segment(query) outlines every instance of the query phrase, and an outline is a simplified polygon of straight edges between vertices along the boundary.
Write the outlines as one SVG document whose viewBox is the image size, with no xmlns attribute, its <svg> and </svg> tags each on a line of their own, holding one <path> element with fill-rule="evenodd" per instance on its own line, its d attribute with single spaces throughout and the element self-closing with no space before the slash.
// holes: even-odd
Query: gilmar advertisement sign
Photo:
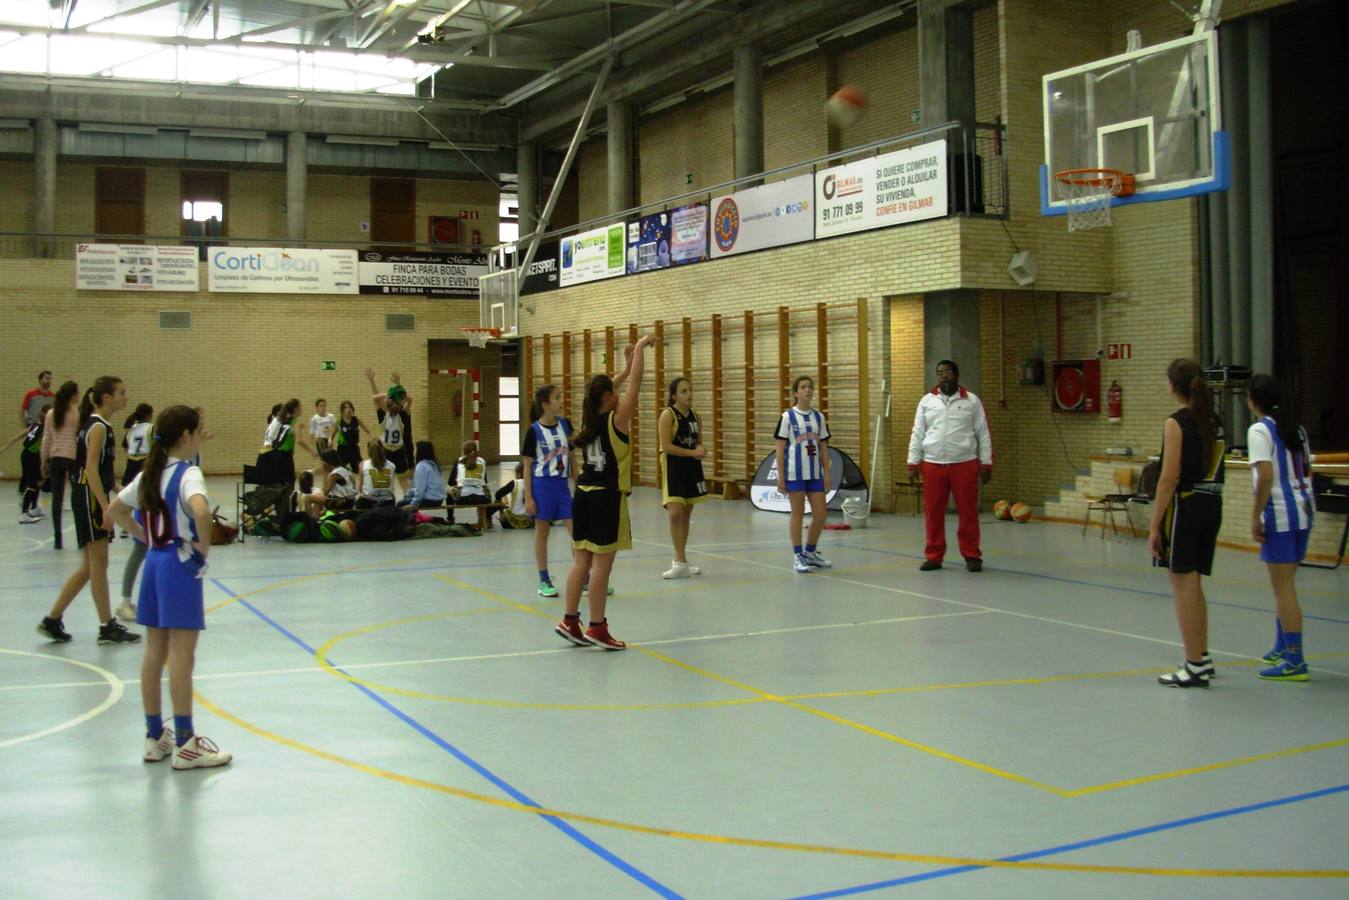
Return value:
<svg viewBox="0 0 1349 900">
<path fill-rule="evenodd" d="M 941 140 L 820 171 L 815 174 L 815 238 L 823 238 L 944 216 L 948 214 L 948 195 L 946 141 Z"/>
<path fill-rule="evenodd" d="M 340 250 L 228 247 L 210 247 L 207 254 L 208 290 L 212 292 L 339 294 L 358 294 L 356 249 Z"/>
</svg>

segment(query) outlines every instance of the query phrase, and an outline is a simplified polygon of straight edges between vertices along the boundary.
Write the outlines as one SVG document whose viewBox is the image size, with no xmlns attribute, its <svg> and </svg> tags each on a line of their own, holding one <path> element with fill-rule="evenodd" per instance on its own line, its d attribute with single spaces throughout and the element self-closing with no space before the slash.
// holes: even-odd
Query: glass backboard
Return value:
<svg viewBox="0 0 1349 900">
<path fill-rule="evenodd" d="M 1113 198 L 1112 205 L 1165 200 L 1226 189 L 1230 181 L 1226 135 L 1222 132 L 1218 76 L 1217 32 L 1212 30 L 1137 50 L 1043 76 L 1045 160 L 1041 170 L 1042 213 L 1049 216 L 1067 213 L 1067 201 L 1055 191 L 1055 173 L 1077 169 L 1111 168 L 1135 175 L 1133 195 Z"/>
</svg>

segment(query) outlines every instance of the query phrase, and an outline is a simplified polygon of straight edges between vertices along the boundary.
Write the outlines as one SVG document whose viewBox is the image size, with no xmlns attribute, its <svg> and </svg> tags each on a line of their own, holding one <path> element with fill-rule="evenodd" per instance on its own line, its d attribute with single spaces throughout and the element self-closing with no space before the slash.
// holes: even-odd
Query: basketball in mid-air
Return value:
<svg viewBox="0 0 1349 900">
<path fill-rule="evenodd" d="M 860 121 L 865 114 L 867 106 L 865 95 L 854 85 L 843 85 L 825 103 L 826 114 L 829 124 L 836 128 L 846 128 Z"/>
<path fill-rule="evenodd" d="M 1023 502 L 1016 502 L 1011 509 L 1011 518 L 1015 521 L 1021 523 L 1027 522 L 1031 517 L 1031 508 Z"/>
<path fill-rule="evenodd" d="M 996 519 L 1003 520 L 1007 520 L 1011 518 L 1011 501 L 1003 499 L 996 502 L 993 507 L 993 512 Z"/>
</svg>

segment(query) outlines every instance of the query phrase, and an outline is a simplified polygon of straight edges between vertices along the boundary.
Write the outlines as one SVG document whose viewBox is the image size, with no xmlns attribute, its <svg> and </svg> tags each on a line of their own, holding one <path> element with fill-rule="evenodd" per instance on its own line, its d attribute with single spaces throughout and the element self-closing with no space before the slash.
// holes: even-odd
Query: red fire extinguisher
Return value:
<svg viewBox="0 0 1349 900">
<path fill-rule="evenodd" d="M 1117 381 L 1113 381 L 1107 391 L 1107 409 L 1108 421 L 1112 423 L 1119 423 L 1122 418 L 1122 389 Z"/>
</svg>

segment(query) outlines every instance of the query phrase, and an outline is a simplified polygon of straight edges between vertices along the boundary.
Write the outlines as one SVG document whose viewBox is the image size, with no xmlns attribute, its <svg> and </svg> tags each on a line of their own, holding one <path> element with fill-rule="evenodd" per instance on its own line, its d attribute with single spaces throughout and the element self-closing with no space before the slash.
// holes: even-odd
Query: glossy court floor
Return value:
<svg viewBox="0 0 1349 900">
<path fill-rule="evenodd" d="M 619 556 L 610 619 L 627 653 L 570 648 L 551 632 L 560 604 L 536 596 L 530 532 L 493 531 L 483 537 L 335 547 L 252 542 L 213 553 L 207 588 L 208 627 L 198 654 L 196 728 L 236 755 L 224 770 L 180 772 L 140 762 L 139 647 L 97 647 L 87 594 L 66 615 L 74 642 L 50 646 L 33 632 L 76 555 L 52 550 L 48 525 L 0 524 L 0 895 L 8 897 L 782 897 L 864 895 L 929 897 L 1346 897 L 1349 885 L 1349 571 L 1300 574 L 1313 679 L 1302 685 L 1260 682 L 1254 663 L 1272 639 L 1271 595 L 1254 556 L 1219 549 L 1219 576 L 1209 580 L 1211 647 L 1220 674 L 1209 690 L 1163 689 L 1154 678 L 1181 658 L 1165 574 L 1149 568 L 1143 540 L 1102 540 L 1065 525 L 984 522 L 987 571 L 920 573 L 921 520 L 877 514 L 865 530 L 825 533 L 833 571 L 802 576 L 790 570 L 785 517 L 715 500 L 695 512 L 691 557 L 704 574 L 688 581 L 661 581 L 671 555 L 657 493 L 643 488 L 632 497 L 635 549 Z M 565 572 L 566 543 L 556 534 L 553 571 Z M 232 494 L 232 482 L 211 479 L 217 498 Z M 116 542 L 114 584 L 129 542 Z"/>
</svg>

